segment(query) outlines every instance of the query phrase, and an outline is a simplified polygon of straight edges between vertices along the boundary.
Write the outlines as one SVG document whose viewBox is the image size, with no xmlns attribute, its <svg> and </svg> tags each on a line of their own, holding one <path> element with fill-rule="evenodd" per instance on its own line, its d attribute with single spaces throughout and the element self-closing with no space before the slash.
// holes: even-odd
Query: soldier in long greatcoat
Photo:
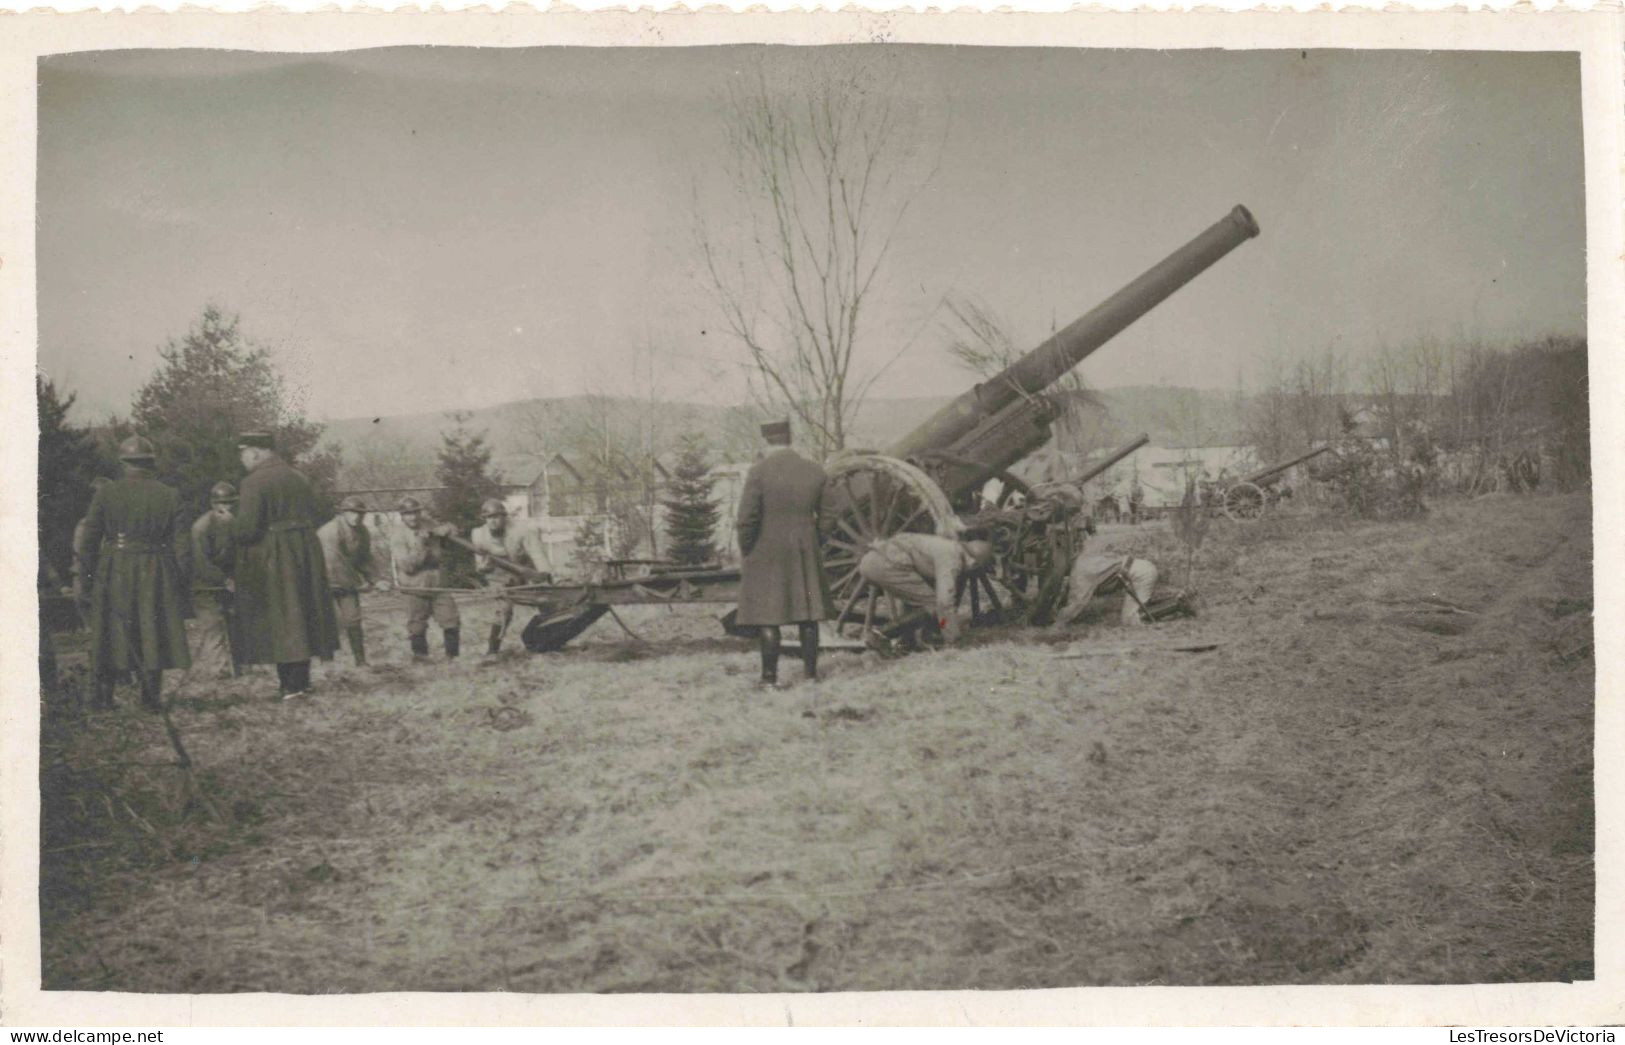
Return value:
<svg viewBox="0 0 1625 1045">
<path fill-rule="evenodd" d="M 310 480 L 274 453 L 270 434 L 255 432 L 239 436 L 239 451 L 248 474 L 241 483 L 239 508 L 233 520 L 235 611 L 239 653 L 244 663 L 275 663 L 284 700 L 310 692 L 310 658 L 330 659 L 337 648 L 338 636 L 323 554 L 315 534 L 318 510 Z"/>
<path fill-rule="evenodd" d="M 790 423 L 785 421 L 763 425 L 762 434 L 773 449 L 747 473 L 736 522 L 743 559 L 737 622 L 758 628 L 763 686 L 776 686 L 781 624 L 797 623 L 806 678 L 817 678 L 818 621 L 828 619 L 829 589 L 823 569 L 817 523 L 826 478 L 823 468 L 790 449 Z"/>
<path fill-rule="evenodd" d="M 97 707 L 112 707 L 114 679 L 127 670 L 136 672 L 144 708 L 161 711 L 161 671 L 191 666 L 184 621 L 191 613 L 188 596 L 190 540 L 177 491 L 153 478 L 155 460 L 151 443 L 137 435 L 122 442 L 119 452 L 126 474 L 96 491 L 84 521 L 82 549 L 85 576 L 93 579 L 89 591 L 80 596 L 89 606 L 91 644 L 90 659 Z"/>
</svg>

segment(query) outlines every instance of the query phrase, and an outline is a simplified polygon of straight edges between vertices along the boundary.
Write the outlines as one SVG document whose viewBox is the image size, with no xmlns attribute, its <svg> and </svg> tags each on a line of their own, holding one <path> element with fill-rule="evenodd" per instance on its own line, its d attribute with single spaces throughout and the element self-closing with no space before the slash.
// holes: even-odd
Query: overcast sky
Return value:
<svg viewBox="0 0 1625 1045">
<path fill-rule="evenodd" d="M 38 213 L 40 368 L 80 395 L 85 417 L 126 409 L 166 338 L 183 333 L 210 300 L 241 315 L 318 418 L 457 409 L 611 385 L 640 344 L 659 347 L 673 399 L 725 402 L 742 398 L 737 349 L 718 333 L 693 252 L 696 197 L 716 227 L 728 228 L 715 185 L 726 85 L 755 62 L 792 80 L 819 57 L 789 48 L 726 47 L 689 49 L 392 49 L 323 56 L 139 50 L 59 57 L 41 63 Z M 879 56 L 902 85 L 925 185 L 900 229 L 862 335 L 869 361 L 907 349 L 875 385 L 874 395 L 953 394 L 971 380 L 942 353 L 945 293 L 965 294 L 1006 317 L 1020 344 L 1036 343 L 1242 202 L 1264 231 L 1083 364 L 1093 385 L 1256 383 L 1266 360 L 1339 346 L 1357 355 L 1383 340 L 1584 333 L 1583 167 L 1577 58 L 1569 55 L 1395 52 L 1178 52 L 906 47 Z"/>
</svg>

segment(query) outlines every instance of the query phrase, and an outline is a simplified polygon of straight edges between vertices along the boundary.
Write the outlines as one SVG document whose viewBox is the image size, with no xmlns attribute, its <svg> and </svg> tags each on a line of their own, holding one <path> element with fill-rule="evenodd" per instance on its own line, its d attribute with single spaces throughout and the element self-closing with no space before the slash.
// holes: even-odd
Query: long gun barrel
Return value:
<svg viewBox="0 0 1625 1045">
<path fill-rule="evenodd" d="M 1330 446 L 1322 446 L 1283 463 L 1271 466 L 1247 477 L 1242 481 L 1257 484 L 1330 450 Z"/>
<path fill-rule="evenodd" d="M 1116 451 L 1103 461 L 1091 467 L 1080 477 L 1075 482 L 1076 486 L 1081 486 L 1102 474 L 1123 460 L 1142 447 L 1149 443 L 1150 439 L 1148 434 L 1143 433 L 1134 440 Z"/>
<path fill-rule="evenodd" d="M 1031 450 L 1036 431 L 1047 437 L 1047 419 L 1017 406 L 1019 414 L 1033 413 L 1034 417 L 1010 418 L 1004 427 L 1021 430 L 1021 438 L 987 440 L 988 426 L 1016 402 L 1035 396 L 1083 359 L 1246 240 L 1259 234 L 1259 225 L 1245 207 L 1238 205 L 1225 217 L 991 379 L 963 393 L 890 449 L 891 456 L 909 459 L 945 453 L 977 457 L 991 472 L 1007 468 Z M 984 452 L 997 448 L 998 461 L 967 452 L 961 445 L 974 432 Z"/>
</svg>

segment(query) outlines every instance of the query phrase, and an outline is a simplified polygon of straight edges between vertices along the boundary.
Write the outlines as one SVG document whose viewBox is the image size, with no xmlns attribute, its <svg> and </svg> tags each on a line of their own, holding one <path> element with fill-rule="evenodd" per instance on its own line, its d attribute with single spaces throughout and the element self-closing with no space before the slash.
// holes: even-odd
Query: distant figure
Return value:
<svg viewBox="0 0 1625 1045">
<path fill-rule="evenodd" d="M 783 421 L 762 425 L 761 432 L 771 450 L 748 471 L 739 505 L 737 528 L 743 562 L 737 620 L 740 625 L 758 627 L 762 686 L 776 686 L 781 624 L 796 623 L 806 678 L 817 679 L 818 621 L 828 618 L 829 591 L 823 570 L 817 526 L 826 475 L 821 467 L 790 449 L 790 422 Z"/>
<path fill-rule="evenodd" d="M 985 540 L 962 541 L 936 535 L 904 532 L 878 542 L 859 560 L 857 569 L 861 577 L 910 606 L 932 612 L 935 625 L 949 643 L 957 642 L 961 633 L 955 606 L 959 578 L 966 572 L 984 567 L 992 560 L 993 546 Z"/>
<path fill-rule="evenodd" d="M 1144 490 L 1137 481 L 1132 484 L 1129 496 L 1129 517 L 1131 525 L 1137 525 L 1143 515 L 1144 503 Z"/>
<path fill-rule="evenodd" d="M 240 675 L 240 659 L 235 631 L 232 625 L 234 595 L 229 574 L 233 567 L 234 547 L 231 531 L 233 514 L 237 500 L 236 490 L 229 482 L 218 482 L 210 490 L 210 508 L 196 519 L 190 529 L 193 569 L 195 625 L 198 639 L 195 665 L 218 677 Z"/>
<path fill-rule="evenodd" d="M 1066 607 L 1054 623 L 1056 628 L 1067 627 L 1083 614 L 1094 596 L 1120 590 L 1125 591 L 1120 620 L 1124 625 L 1140 625 L 1146 623 L 1140 608 L 1150 603 L 1159 574 L 1156 566 L 1150 560 L 1111 553 L 1091 553 L 1086 550 L 1078 554 L 1073 564 L 1069 579 Z"/>
<path fill-rule="evenodd" d="M 443 538 L 457 533 L 450 522 L 427 525 L 420 502 L 408 496 L 398 505 L 402 525 L 391 530 L 390 544 L 395 586 L 406 599 L 408 610 L 407 632 L 413 659 L 421 661 L 429 657 L 427 630 L 431 615 L 442 631 L 447 660 L 456 658 L 460 652 L 460 616 L 456 601 L 448 591 L 412 590 L 442 588 Z"/>
<path fill-rule="evenodd" d="M 345 633 L 356 667 L 364 667 L 366 663 L 360 596 L 361 589 L 378 586 L 371 537 L 364 521 L 366 509 L 359 496 L 350 495 L 343 500 L 336 515 L 316 531 L 322 549 L 337 625 Z"/>
<path fill-rule="evenodd" d="M 475 549 L 475 565 L 481 584 L 488 588 L 499 589 L 533 582 L 534 578 L 518 575 L 497 565 L 493 556 L 534 571 L 536 577 L 550 577 L 548 553 L 541 533 L 534 527 L 510 520 L 503 501 L 493 498 L 482 503 L 481 512 L 484 524 L 472 531 L 471 542 Z M 505 599 L 493 598 L 490 603 L 487 653 L 497 654 L 513 615 L 513 603 Z"/>
<path fill-rule="evenodd" d="M 236 588 L 234 605 L 239 647 L 243 663 L 276 663 L 281 697 L 286 701 L 310 693 L 310 658 L 330 659 L 339 644 L 323 554 L 315 535 L 317 512 L 315 493 L 308 479 L 274 452 L 271 434 L 251 431 L 238 436 L 239 452 L 248 475 L 242 480 L 240 502 L 230 531 L 235 544 L 233 576 Z"/>
<path fill-rule="evenodd" d="M 86 575 L 95 579 L 83 599 L 88 600 L 91 638 L 91 669 L 95 684 L 94 705 L 99 708 L 112 708 L 114 679 L 123 671 L 135 671 L 144 708 L 161 712 L 161 671 L 192 666 L 183 623 L 190 610 L 187 588 L 190 553 L 189 532 L 183 523 L 178 492 L 154 478 L 155 459 L 151 442 L 134 435 L 119 446 L 124 475 L 96 492 L 84 522 L 83 549 Z"/>
</svg>

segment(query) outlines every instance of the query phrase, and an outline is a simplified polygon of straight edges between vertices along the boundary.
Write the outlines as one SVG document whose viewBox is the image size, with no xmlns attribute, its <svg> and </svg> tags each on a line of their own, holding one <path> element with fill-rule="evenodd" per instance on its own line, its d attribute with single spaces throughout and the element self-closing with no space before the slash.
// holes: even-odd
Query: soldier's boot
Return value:
<svg viewBox="0 0 1625 1045">
<path fill-rule="evenodd" d="M 347 637 L 355 665 L 360 668 L 366 666 L 366 661 L 364 645 L 364 635 L 362 625 L 358 623 L 349 626 L 346 630 Z"/>
<path fill-rule="evenodd" d="M 427 634 L 414 634 L 409 636 L 410 647 L 414 659 L 426 659 L 430 655 Z"/>
<path fill-rule="evenodd" d="M 488 654 L 495 654 L 500 651 L 503 633 L 503 626 L 499 624 L 493 624 L 490 628 L 488 640 Z"/>
<path fill-rule="evenodd" d="M 457 658 L 460 652 L 460 628 L 453 627 L 444 630 L 444 639 L 446 655 L 448 660 Z"/>
<path fill-rule="evenodd" d="M 760 684 L 764 687 L 772 687 L 778 684 L 777 667 L 779 657 L 781 637 L 779 626 L 761 626 L 758 632 L 759 649 L 761 662 L 761 673 Z"/>
<path fill-rule="evenodd" d="M 113 695 L 115 683 L 115 677 L 109 673 L 96 677 L 94 684 L 94 694 L 92 704 L 92 708 L 96 710 L 110 710 L 114 708 L 115 704 Z"/>
<path fill-rule="evenodd" d="M 153 670 L 138 672 L 139 687 L 142 707 L 149 712 L 161 712 L 163 708 L 161 697 L 161 671 Z"/>
<path fill-rule="evenodd" d="M 816 622 L 806 622 L 799 624 L 798 633 L 805 678 L 815 681 L 818 677 L 819 630 Z"/>
</svg>

